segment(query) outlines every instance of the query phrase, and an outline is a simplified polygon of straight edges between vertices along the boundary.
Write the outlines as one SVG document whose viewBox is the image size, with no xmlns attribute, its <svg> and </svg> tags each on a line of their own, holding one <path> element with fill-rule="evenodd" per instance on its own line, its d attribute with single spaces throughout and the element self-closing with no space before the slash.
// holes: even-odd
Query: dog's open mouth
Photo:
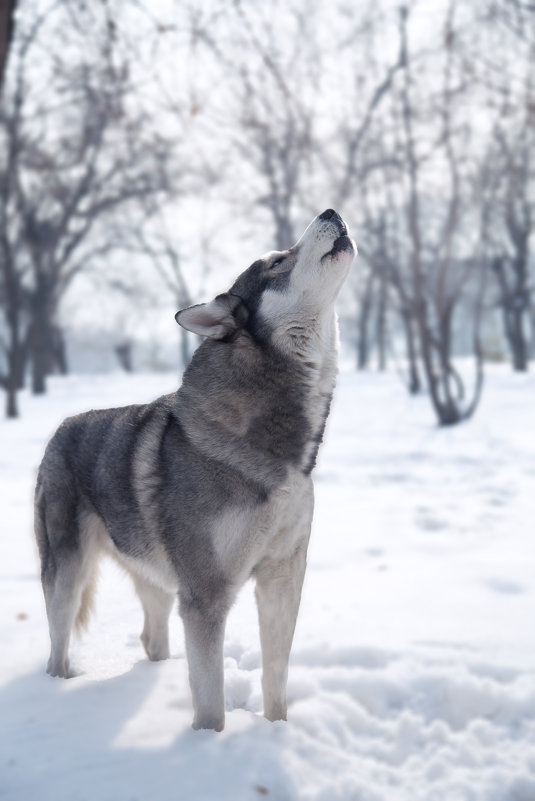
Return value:
<svg viewBox="0 0 535 801">
<path fill-rule="evenodd" d="M 352 241 L 346 233 L 336 239 L 331 250 L 323 255 L 322 260 L 328 257 L 332 257 L 342 252 L 353 253 L 354 249 Z"/>
</svg>

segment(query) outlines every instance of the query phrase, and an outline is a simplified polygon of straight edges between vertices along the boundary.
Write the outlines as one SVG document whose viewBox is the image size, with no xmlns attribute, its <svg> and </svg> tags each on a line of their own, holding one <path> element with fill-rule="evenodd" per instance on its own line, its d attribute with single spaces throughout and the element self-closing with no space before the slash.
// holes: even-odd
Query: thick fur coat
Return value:
<svg viewBox="0 0 535 801">
<path fill-rule="evenodd" d="M 35 525 L 42 566 L 42 579 L 51 636 L 50 675 L 70 676 L 68 653 L 71 630 L 88 622 L 98 558 L 103 551 L 114 556 L 131 574 L 146 615 L 141 638 L 150 660 L 169 657 L 168 619 L 175 597 L 184 623 L 195 728 L 224 728 L 223 641 L 226 616 L 239 589 L 248 578 L 255 577 L 263 660 L 264 713 L 271 720 L 285 718 L 287 667 L 301 592 L 313 509 L 312 472 L 328 415 L 336 374 L 337 330 L 334 302 L 356 252 L 343 220 L 329 209 L 312 222 L 296 245 L 287 251 L 266 254 L 241 274 L 227 294 L 177 313 L 178 324 L 206 338 L 193 357 L 178 391 L 146 405 L 87 412 L 64 421 L 48 445 L 38 474 L 35 503 Z"/>
</svg>

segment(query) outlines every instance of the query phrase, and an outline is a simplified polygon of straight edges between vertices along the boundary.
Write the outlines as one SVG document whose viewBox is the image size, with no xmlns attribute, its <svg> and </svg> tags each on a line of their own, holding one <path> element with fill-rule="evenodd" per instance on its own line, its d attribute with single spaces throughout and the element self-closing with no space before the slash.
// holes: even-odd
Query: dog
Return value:
<svg viewBox="0 0 535 801">
<path fill-rule="evenodd" d="M 65 420 L 48 444 L 38 474 L 35 498 L 35 525 L 51 644 L 47 671 L 51 676 L 70 677 L 68 650 L 71 631 L 86 626 L 94 595 L 96 566 L 100 553 L 112 554 L 131 575 L 145 614 L 141 641 L 150 661 L 169 658 L 168 620 L 176 595 L 184 629 L 195 729 L 223 730 L 225 721 L 223 646 L 226 617 L 241 586 L 251 577 L 255 579 L 262 654 L 262 685 L 265 717 L 273 721 L 287 718 L 286 688 L 289 657 L 300 600 L 313 512 L 313 487 L 311 477 L 329 411 L 337 369 L 338 334 L 335 301 L 357 250 L 340 215 L 330 208 L 314 219 L 296 244 L 285 252 L 269 252 L 244 271 L 226 293 L 176 313 L 180 326 L 205 338 L 194 354 L 178 391 L 147 404 L 87 412 Z"/>
</svg>

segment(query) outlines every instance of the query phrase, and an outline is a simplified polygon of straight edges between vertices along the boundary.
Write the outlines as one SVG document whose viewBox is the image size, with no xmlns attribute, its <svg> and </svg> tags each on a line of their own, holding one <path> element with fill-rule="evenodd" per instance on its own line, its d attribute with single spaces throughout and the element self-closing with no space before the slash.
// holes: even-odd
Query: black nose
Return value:
<svg viewBox="0 0 535 801">
<path fill-rule="evenodd" d="M 324 220 L 330 220 L 333 216 L 338 216 L 336 212 L 332 209 L 328 209 L 323 212 L 323 213 L 319 215 L 319 219 Z"/>
</svg>

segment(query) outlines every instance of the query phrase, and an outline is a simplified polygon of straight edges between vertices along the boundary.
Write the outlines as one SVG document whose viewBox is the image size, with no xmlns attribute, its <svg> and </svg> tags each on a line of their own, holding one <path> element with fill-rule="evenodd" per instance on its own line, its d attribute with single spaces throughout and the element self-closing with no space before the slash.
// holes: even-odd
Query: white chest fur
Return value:
<svg viewBox="0 0 535 801">
<path fill-rule="evenodd" d="M 272 493 L 268 501 L 253 508 L 234 507 L 226 511 L 215 520 L 212 527 L 212 542 L 222 568 L 237 586 L 241 585 L 264 559 L 282 560 L 291 555 L 296 549 L 298 544 L 304 537 L 308 538 L 313 511 L 313 488 L 311 479 L 299 470 L 293 469 L 289 472 L 288 481 Z"/>
</svg>

